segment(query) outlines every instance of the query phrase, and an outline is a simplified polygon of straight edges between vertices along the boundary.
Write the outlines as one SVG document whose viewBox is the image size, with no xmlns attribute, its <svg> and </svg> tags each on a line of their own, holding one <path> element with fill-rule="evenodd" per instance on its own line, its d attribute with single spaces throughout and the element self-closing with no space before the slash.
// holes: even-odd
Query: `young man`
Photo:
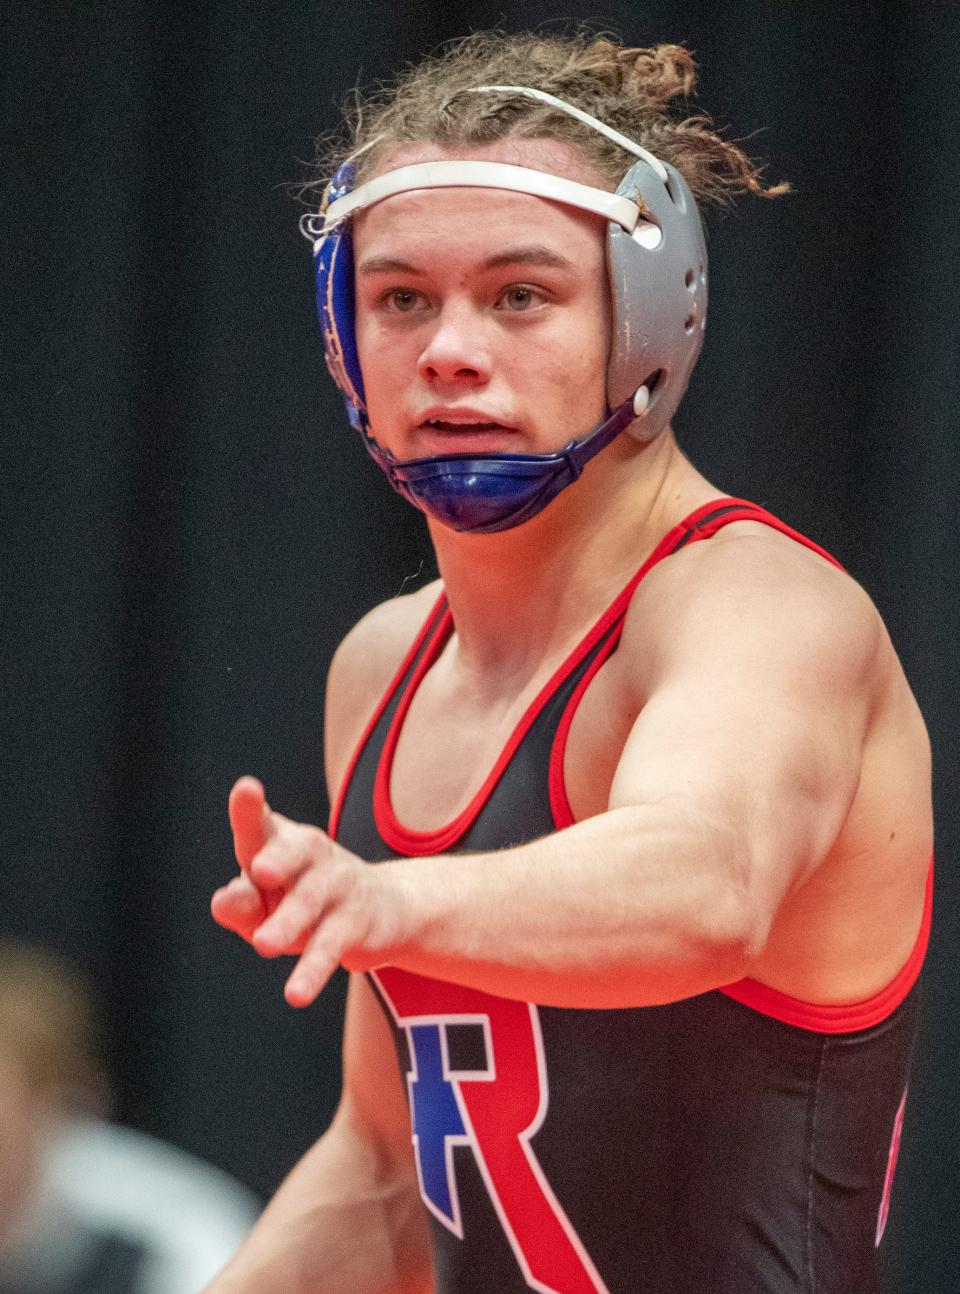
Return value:
<svg viewBox="0 0 960 1294">
<path fill-rule="evenodd" d="M 295 1006 L 312 1002 L 338 963 L 350 969 L 342 1099 L 334 1124 L 286 1181 L 247 1245 L 211 1288 L 214 1292 L 543 1291 L 619 1294 L 879 1289 L 879 1256 L 905 1095 L 930 900 L 930 775 L 927 733 L 883 627 L 867 596 L 826 554 L 754 506 L 726 498 L 681 455 L 668 425 L 700 348 L 706 305 L 706 259 L 695 200 L 760 185 L 745 156 L 697 119 L 673 121 L 668 100 L 693 84 L 689 56 L 677 47 L 624 51 L 604 40 L 479 37 L 409 75 L 363 124 L 321 216 L 311 220 L 328 362 L 370 451 L 400 490 L 427 514 L 443 584 L 377 608 L 344 641 L 331 668 L 326 721 L 328 783 L 336 804 L 329 834 L 273 813 L 254 778 L 237 783 L 229 805 L 240 875 L 214 897 L 214 916 L 265 955 L 297 954 L 286 997 Z"/>
</svg>

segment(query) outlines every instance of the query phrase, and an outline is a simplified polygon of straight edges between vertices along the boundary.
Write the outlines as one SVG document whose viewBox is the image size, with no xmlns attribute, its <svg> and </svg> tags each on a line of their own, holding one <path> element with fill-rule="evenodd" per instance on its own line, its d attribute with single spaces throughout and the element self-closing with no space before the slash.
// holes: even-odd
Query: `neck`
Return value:
<svg viewBox="0 0 960 1294">
<path fill-rule="evenodd" d="M 492 680 L 543 669 L 543 662 L 568 650 L 617 594 L 667 530 L 700 503 L 719 493 L 691 467 L 668 429 L 651 444 L 641 447 L 623 435 L 588 465 L 579 480 L 563 492 L 537 517 L 514 529 L 488 535 L 459 534 L 431 521 L 431 533 L 455 625 L 458 657 L 473 673 Z"/>
</svg>

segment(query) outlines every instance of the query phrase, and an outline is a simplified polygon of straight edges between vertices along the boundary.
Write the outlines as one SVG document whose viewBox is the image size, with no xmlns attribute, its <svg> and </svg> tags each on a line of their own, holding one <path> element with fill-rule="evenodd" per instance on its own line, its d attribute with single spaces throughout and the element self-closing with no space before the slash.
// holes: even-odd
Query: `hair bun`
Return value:
<svg viewBox="0 0 960 1294">
<path fill-rule="evenodd" d="M 623 69 L 622 82 L 624 90 L 631 91 L 649 107 L 662 110 L 677 96 L 689 97 L 693 93 L 696 80 L 696 66 L 690 52 L 682 46 L 674 44 L 664 44 L 649 48 L 631 48 L 616 51 L 616 56 Z"/>
</svg>

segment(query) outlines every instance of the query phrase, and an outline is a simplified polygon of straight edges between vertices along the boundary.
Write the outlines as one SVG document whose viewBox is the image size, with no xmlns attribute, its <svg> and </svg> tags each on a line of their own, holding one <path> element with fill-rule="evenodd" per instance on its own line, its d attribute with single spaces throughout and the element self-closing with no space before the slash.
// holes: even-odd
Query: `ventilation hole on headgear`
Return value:
<svg viewBox="0 0 960 1294">
<path fill-rule="evenodd" d="M 648 250 L 656 250 L 660 245 L 663 239 L 662 231 L 657 225 L 649 221 L 641 220 L 636 226 L 631 236 L 635 241 Z"/>
<path fill-rule="evenodd" d="M 696 313 L 691 313 L 687 318 L 684 325 L 685 331 L 687 334 L 691 334 L 694 330 L 696 319 Z"/>
<path fill-rule="evenodd" d="M 685 284 L 687 289 L 690 293 L 694 293 L 696 289 L 696 274 L 692 269 L 688 269 L 685 276 Z"/>
</svg>

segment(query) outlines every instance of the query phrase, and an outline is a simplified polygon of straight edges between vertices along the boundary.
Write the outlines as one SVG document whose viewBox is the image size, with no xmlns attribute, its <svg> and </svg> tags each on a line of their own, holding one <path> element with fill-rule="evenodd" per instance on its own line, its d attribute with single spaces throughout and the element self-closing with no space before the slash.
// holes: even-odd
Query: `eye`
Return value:
<svg viewBox="0 0 960 1294">
<path fill-rule="evenodd" d="M 524 285 L 513 285 L 503 290 L 497 300 L 497 308 L 517 313 L 529 311 L 545 303 L 545 297 L 543 293 L 531 287 Z"/>
<path fill-rule="evenodd" d="M 403 313 L 408 313 L 424 308 L 423 298 L 420 293 L 412 289 L 398 288 L 386 292 L 381 299 L 382 304 L 388 311 Z"/>
</svg>

